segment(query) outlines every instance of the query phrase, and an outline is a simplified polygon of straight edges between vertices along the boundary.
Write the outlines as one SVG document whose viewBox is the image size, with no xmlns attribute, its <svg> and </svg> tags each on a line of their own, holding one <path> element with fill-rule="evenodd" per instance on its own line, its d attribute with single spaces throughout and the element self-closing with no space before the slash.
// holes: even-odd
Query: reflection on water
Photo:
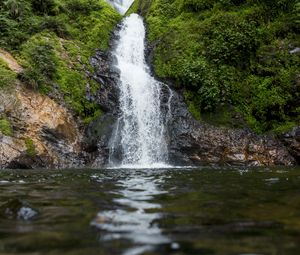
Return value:
<svg viewBox="0 0 300 255">
<path fill-rule="evenodd" d="M 123 179 L 117 181 L 118 191 L 113 193 L 119 196 L 112 201 L 122 207 L 114 210 L 100 211 L 91 224 L 102 230 L 106 230 L 107 232 L 101 239 L 105 241 L 113 239 L 118 239 L 122 238 L 131 240 L 136 246 L 125 251 L 124 255 L 132 255 L 141 254 L 144 252 L 152 250 L 155 245 L 169 243 L 170 241 L 167 237 L 163 235 L 161 230 L 158 225 L 153 222 L 161 218 L 161 214 L 153 212 L 151 214 L 151 209 L 157 209 L 162 208 L 160 204 L 153 202 L 155 196 L 166 193 L 158 187 L 163 181 L 163 175 L 159 175 L 163 170 L 157 170 L 157 175 L 151 175 L 151 170 L 147 169 L 148 170 L 128 170 L 128 175 Z M 97 179 L 97 174 L 92 177 Z M 101 178 L 97 181 L 101 182 Z"/>
<path fill-rule="evenodd" d="M 161 170 L 121 169 L 45 170 L 30 170 L 0 171 L 0 254 L 13 255 L 175 255 L 214 255 L 239 255 L 243 254 L 284 255 L 300 255 L 300 168 L 285 168 L 225 169 L 199 168 L 197 169 L 165 169 Z"/>
</svg>

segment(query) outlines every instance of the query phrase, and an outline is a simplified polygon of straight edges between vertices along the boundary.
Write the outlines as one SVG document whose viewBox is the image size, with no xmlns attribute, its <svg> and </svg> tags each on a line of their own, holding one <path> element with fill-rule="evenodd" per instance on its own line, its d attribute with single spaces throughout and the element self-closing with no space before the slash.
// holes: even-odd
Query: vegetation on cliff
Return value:
<svg viewBox="0 0 300 255">
<path fill-rule="evenodd" d="M 107 50 L 111 31 L 120 20 L 120 15 L 109 5 L 103 0 L 64 0 L 60 1 L 52 0 L 6 0 L 0 2 L 0 47 L 11 52 L 24 67 L 24 71 L 18 75 L 18 79 L 29 87 L 58 99 L 62 98 L 76 114 L 87 121 L 100 112 L 99 107 L 88 99 L 86 95 L 87 90 L 92 93 L 100 86 L 87 75 L 91 69 L 89 59 L 97 49 Z M 0 89 L 13 85 L 16 75 L 11 72 L 4 63 L 0 62 Z"/>
<path fill-rule="evenodd" d="M 300 45 L 299 29 L 300 21 L 300 0 L 265 0 L 261 1 L 251 0 L 137 0 L 130 11 L 139 11 L 146 19 L 148 26 L 148 37 L 154 49 L 154 66 L 156 74 L 162 78 L 172 79 L 178 88 L 183 90 L 190 110 L 196 118 L 211 121 L 216 124 L 242 126 L 246 124 L 258 133 L 270 131 L 276 131 L 281 132 L 300 123 Z"/>
</svg>

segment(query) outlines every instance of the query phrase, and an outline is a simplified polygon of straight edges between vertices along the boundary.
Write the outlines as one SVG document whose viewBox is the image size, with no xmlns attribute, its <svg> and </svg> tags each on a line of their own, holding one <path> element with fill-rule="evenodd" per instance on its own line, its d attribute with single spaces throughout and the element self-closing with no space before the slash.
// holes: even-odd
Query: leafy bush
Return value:
<svg viewBox="0 0 300 255">
<path fill-rule="evenodd" d="M 181 9 L 183 10 L 195 12 L 201 11 L 207 9 L 212 8 L 214 4 L 214 1 L 210 0 L 183 0 L 181 4 Z"/>
<path fill-rule="evenodd" d="M 79 14 L 84 15 L 90 15 L 92 11 L 95 11 L 96 12 L 101 10 L 102 9 L 102 5 L 96 0 L 67 0 L 64 7 L 66 12 L 68 12 L 70 15 L 75 16 Z"/>
<path fill-rule="evenodd" d="M 1 8 L 5 12 L 13 19 L 20 19 L 29 12 L 30 8 L 30 4 L 25 0 L 7 0 L 0 4 Z"/>
<path fill-rule="evenodd" d="M 70 36 L 70 34 L 65 23 L 65 17 L 46 16 L 43 20 L 41 26 L 40 24 L 41 31 L 46 30 L 53 32 L 58 36 L 62 38 L 66 38 Z"/>
<path fill-rule="evenodd" d="M 230 64 L 236 66 L 242 67 L 248 64 L 251 56 L 255 51 L 258 45 L 258 33 L 255 22 L 238 17 L 240 16 L 224 13 L 213 16 L 207 26 L 205 27 L 203 35 L 204 45 L 206 49 L 206 55 L 212 62 Z"/>
<path fill-rule="evenodd" d="M 23 55 L 27 60 L 25 64 L 27 67 L 23 74 L 21 75 L 21 79 L 26 82 L 30 86 L 36 89 L 48 83 L 53 79 L 56 72 L 56 64 L 57 60 L 55 54 L 53 46 L 47 42 L 46 38 L 38 36 L 27 42 L 23 47 L 23 52 L 22 50 Z"/>
</svg>

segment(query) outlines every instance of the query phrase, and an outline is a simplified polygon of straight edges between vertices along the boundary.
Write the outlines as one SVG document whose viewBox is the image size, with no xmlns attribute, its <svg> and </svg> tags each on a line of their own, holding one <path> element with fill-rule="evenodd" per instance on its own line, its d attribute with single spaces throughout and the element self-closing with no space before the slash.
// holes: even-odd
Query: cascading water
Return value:
<svg viewBox="0 0 300 255">
<path fill-rule="evenodd" d="M 117 66 L 120 71 L 120 99 L 119 99 L 121 114 L 113 136 L 111 140 L 111 155 L 110 160 L 112 165 L 116 165 L 115 154 L 122 154 L 119 158 L 119 164 L 122 166 L 128 166 L 132 165 L 142 167 L 149 167 L 162 164 L 167 161 L 167 144 L 165 140 L 165 133 L 164 122 L 161 112 L 161 101 L 160 97 L 161 91 L 161 83 L 155 80 L 151 75 L 145 60 L 145 30 L 142 18 L 136 14 L 132 14 L 125 18 L 119 33 L 119 39 L 114 54 L 117 60 Z"/>
<path fill-rule="evenodd" d="M 130 7 L 134 1 L 135 0 L 106 0 L 118 11 L 119 11 L 120 14 L 124 15 L 126 12 Z"/>
</svg>

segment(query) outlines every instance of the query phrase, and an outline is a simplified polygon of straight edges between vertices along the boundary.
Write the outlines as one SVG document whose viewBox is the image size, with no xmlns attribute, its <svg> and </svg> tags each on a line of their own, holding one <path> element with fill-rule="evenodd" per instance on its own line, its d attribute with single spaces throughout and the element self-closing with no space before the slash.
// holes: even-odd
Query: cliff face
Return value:
<svg viewBox="0 0 300 255">
<path fill-rule="evenodd" d="M 163 86 L 161 92 L 161 108 L 162 114 L 168 118 L 167 124 L 168 134 L 167 140 L 169 145 L 169 163 L 176 165 L 196 165 L 249 166 L 267 166 L 284 165 L 288 166 L 297 164 L 295 157 L 291 156 L 293 148 L 288 143 L 295 145 L 296 136 L 286 135 L 286 142 L 287 148 L 276 136 L 266 135 L 258 135 L 252 132 L 248 129 L 234 129 L 226 127 L 218 127 L 202 122 L 197 121 L 188 110 L 183 95 L 175 90 L 169 89 L 168 86 Z M 113 66 L 114 59 L 108 54 L 98 52 L 96 56 L 91 61 L 95 69 L 96 80 L 100 80 L 103 85 L 99 93 L 97 99 L 98 104 L 107 110 L 107 112 L 89 125 L 84 136 L 85 149 L 94 155 L 90 164 L 96 166 L 104 165 L 108 163 L 109 151 L 109 141 L 119 115 L 118 102 L 118 81 L 119 77 L 118 72 Z M 114 47 L 114 40 L 112 40 L 112 47 Z"/>
<path fill-rule="evenodd" d="M 83 163 L 77 159 L 80 152 L 80 144 L 81 138 L 78 127 L 72 115 L 66 109 L 47 97 L 33 91 L 23 88 L 21 84 L 16 89 L 8 94 L 2 93 L 1 98 L 0 107 L 6 114 L 9 120 L 12 131 L 11 135 L 0 134 L 0 168 L 40 168 L 67 167 L 78 166 Z"/>
<path fill-rule="evenodd" d="M 73 167 L 85 165 L 88 157 L 88 153 L 83 152 L 82 139 L 82 132 L 87 125 L 104 111 L 95 101 L 96 93 L 102 85 L 93 78 L 93 69 L 88 59 L 95 54 L 96 49 L 107 50 L 110 34 L 121 17 L 110 5 L 103 0 L 81 1 L 56 1 L 52 0 L 44 1 L 38 1 L 24 0 L 15 5 L 8 1 L 0 3 L 1 24 L 0 29 L 0 168 L 44 168 Z"/>
<path fill-rule="evenodd" d="M 48 97 L 32 90 L 26 89 L 24 85 L 19 80 L 15 80 L 10 86 L 1 90 L 0 97 L 0 114 L 1 118 L 0 147 L 0 168 L 21 168 L 64 167 L 77 166 L 83 163 L 78 160 L 78 156 L 80 152 L 80 144 L 81 138 L 79 129 L 73 116 L 66 108 L 60 105 Z M 21 74 L 24 70 L 8 51 L 0 50 L 0 58 L 2 62 L 7 64 L 7 69 L 14 73 Z"/>
</svg>

